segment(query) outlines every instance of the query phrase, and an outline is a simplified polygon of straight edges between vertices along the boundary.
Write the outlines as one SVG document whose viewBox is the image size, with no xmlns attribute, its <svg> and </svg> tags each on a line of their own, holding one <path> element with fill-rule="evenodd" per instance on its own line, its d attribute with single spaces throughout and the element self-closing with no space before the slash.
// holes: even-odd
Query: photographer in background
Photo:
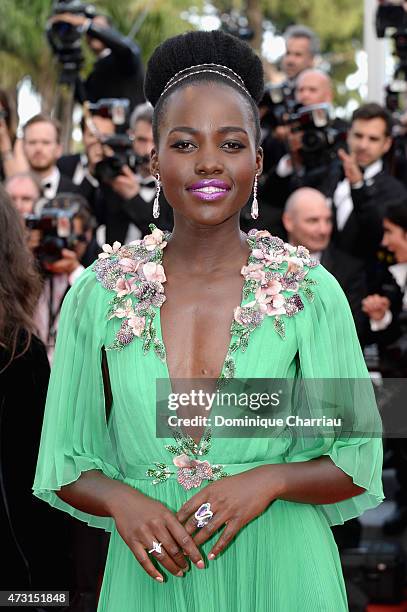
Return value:
<svg viewBox="0 0 407 612">
<path fill-rule="evenodd" d="M 297 77 L 295 92 L 295 98 L 299 105 L 306 106 L 324 103 L 332 105 L 333 101 L 333 86 L 331 78 L 326 74 L 319 70 L 313 69 L 306 69 Z"/>
<path fill-rule="evenodd" d="M 87 118 L 83 117 L 81 121 L 81 125 L 83 138 L 84 152 L 79 154 L 65 155 L 61 157 L 57 160 L 57 165 L 61 172 L 72 180 L 75 185 L 77 190 L 87 201 L 93 214 L 96 218 L 98 226 L 104 223 L 103 214 L 103 205 L 102 200 L 99 194 L 99 182 L 95 175 L 96 164 L 102 160 L 104 156 L 103 142 L 107 139 L 115 135 L 116 129 L 112 119 L 108 116 L 102 116 L 93 114 Z M 100 243 L 105 242 L 104 238 Z"/>
<path fill-rule="evenodd" d="M 277 201 L 274 206 L 284 206 L 286 199 L 293 190 L 303 185 L 319 188 L 317 184 L 308 185 L 306 173 L 304 166 L 305 159 L 301 155 L 302 151 L 304 132 L 296 128 L 291 120 L 294 112 L 287 119 L 287 141 L 288 153 L 281 158 L 276 168 L 275 175 L 271 177 L 270 187 L 274 187 L 273 191 L 277 191 Z M 331 106 L 333 98 L 333 86 L 330 77 L 318 70 L 309 69 L 302 72 L 298 77 L 295 92 L 295 97 L 297 104 L 294 110 L 300 111 L 305 107 L 324 104 Z M 321 177 L 327 175 L 325 167 Z M 345 125 L 343 121 L 340 128 L 345 129 Z M 333 120 L 332 127 L 337 122 Z"/>
<path fill-rule="evenodd" d="M 316 55 L 319 53 L 320 47 L 319 39 L 313 31 L 302 24 L 288 27 L 284 35 L 286 46 L 286 51 L 281 61 L 281 70 L 286 74 L 286 79 L 277 85 L 268 84 L 262 100 L 259 105 L 259 110 L 262 132 L 262 140 L 261 144 L 264 152 L 263 173 L 259 183 L 259 197 L 267 202 L 268 181 L 275 169 L 277 164 L 281 157 L 288 153 L 287 142 L 289 134 L 289 129 L 285 123 L 285 117 L 291 113 L 295 104 L 295 90 L 297 78 L 303 71 L 313 67 Z M 286 197 L 281 205 L 283 207 Z"/>
<path fill-rule="evenodd" d="M 291 106 L 291 112 L 286 114 L 284 119 L 287 136 L 286 142 L 287 146 L 285 154 L 281 156 L 273 171 L 269 173 L 260 193 L 262 200 L 270 203 L 276 213 L 281 214 L 287 199 L 294 190 L 304 186 L 312 187 L 325 192 L 321 187 L 331 173 L 336 177 L 340 168 L 340 164 L 336 154 L 337 149 L 346 138 L 347 125 L 344 121 L 331 117 L 332 112 L 333 88 L 330 77 L 318 70 L 307 69 L 298 76 L 295 93 L 296 99 L 296 104 Z"/>
<path fill-rule="evenodd" d="M 132 109 L 144 100 L 143 85 L 144 73 L 139 46 L 132 41 L 114 29 L 108 17 L 104 15 L 87 16 L 78 12 L 63 12 L 52 16 L 48 23 L 53 25 L 59 23 L 68 24 L 79 29 L 86 37 L 87 44 L 96 57 L 96 61 L 91 72 L 86 80 L 82 85 L 83 92 L 79 92 L 79 102 L 87 101 L 96 102 L 102 98 L 126 98 L 130 100 L 130 108 Z M 69 1 L 63 4 L 69 7 Z"/>
<path fill-rule="evenodd" d="M 315 59 L 320 51 L 320 44 L 317 35 L 309 28 L 303 25 L 294 25 L 287 28 L 284 34 L 284 38 L 286 43 L 286 52 L 282 59 L 281 66 L 282 70 L 285 74 L 289 83 L 295 88 L 296 79 L 301 72 L 314 66 Z"/>
<path fill-rule="evenodd" d="M 312 68 L 314 65 L 316 56 L 320 53 L 320 44 L 319 39 L 315 33 L 308 27 L 301 25 L 295 25 L 288 27 L 284 34 L 286 46 L 286 51 L 281 61 L 281 69 L 287 79 L 279 85 L 283 94 L 283 98 L 282 102 L 289 114 L 292 104 L 295 100 L 295 94 L 297 81 L 300 74 L 305 70 Z M 288 137 L 288 131 L 286 125 L 277 125 L 273 131 L 273 136 L 283 143 Z"/>
<path fill-rule="evenodd" d="M 75 192 L 75 187 L 72 181 L 67 177 L 61 174 L 56 163 L 62 152 L 62 148 L 60 143 L 61 131 L 59 123 L 44 114 L 37 114 L 28 121 L 23 128 L 23 148 L 30 170 L 37 176 L 41 183 L 44 197 L 51 200 L 59 193 L 64 192 Z"/>
<path fill-rule="evenodd" d="M 86 266 L 93 262 L 101 250 L 94 241 L 93 236 L 94 221 L 88 210 L 86 201 L 78 195 L 72 195 L 70 207 L 63 201 L 57 198 L 42 209 L 37 218 L 27 220 L 28 226 L 40 230 L 41 234 L 39 244 L 34 251 L 39 261 L 43 276 L 43 288 L 34 318 L 40 337 L 46 346 L 49 359 L 52 363 L 60 311 L 64 297 L 69 289 L 79 277 Z M 55 228 L 48 230 L 52 223 L 51 219 L 56 219 Z"/>
<path fill-rule="evenodd" d="M 95 207 L 98 223 L 106 228 L 104 237 L 98 229 L 98 237 L 101 244 L 105 242 L 111 244 L 116 240 L 123 244 L 139 238 L 141 235 L 149 232 L 148 225 L 154 221 L 152 213 L 153 201 L 155 193 L 155 181 L 150 172 L 150 153 L 153 147 L 152 122 L 152 108 L 144 104 L 136 108 L 130 120 L 130 129 L 128 134 L 115 132 L 113 136 L 105 138 L 95 135 L 100 145 L 98 156 L 102 158 L 95 164 L 94 175 L 99 184 L 95 198 Z M 171 209 L 162 196 L 160 201 L 161 209 L 159 224 L 161 229 L 172 229 L 173 223 Z M 91 118 L 89 125 L 93 124 Z"/>
<path fill-rule="evenodd" d="M 130 119 L 130 135 L 133 139 L 133 148 L 136 155 L 137 165 L 137 174 L 130 173 L 128 168 L 124 169 L 123 174 L 112 181 L 112 187 L 122 198 L 121 208 L 135 227 L 133 231 L 130 224 L 125 241 L 126 242 L 145 236 L 149 233 L 149 224 L 157 222 L 153 217 L 152 210 L 156 189 L 156 184 L 150 168 L 150 158 L 154 143 L 152 125 L 153 109 L 149 103 L 137 106 Z M 173 217 L 171 208 L 162 196 L 160 200 L 160 210 L 159 225 L 161 230 L 171 230 L 173 226 Z M 133 232 L 136 228 L 137 234 Z"/>
</svg>

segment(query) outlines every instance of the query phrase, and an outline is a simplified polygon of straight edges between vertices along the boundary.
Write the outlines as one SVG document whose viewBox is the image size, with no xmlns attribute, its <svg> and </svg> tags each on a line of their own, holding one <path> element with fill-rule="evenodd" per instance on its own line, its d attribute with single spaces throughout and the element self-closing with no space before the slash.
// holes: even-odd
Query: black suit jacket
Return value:
<svg viewBox="0 0 407 612">
<path fill-rule="evenodd" d="M 106 242 L 111 245 L 114 241 L 125 242 L 128 229 L 130 223 L 134 223 L 140 230 L 143 236 L 150 233 L 149 224 L 153 223 L 163 230 L 172 230 L 173 226 L 173 217 L 172 210 L 162 194 L 160 198 L 160 215 L 158 219 L 154 219 L 152 213 L 153 201 L 149 202 L 144 201 L 142 197 L 138 195 L 131 199 L 125 200 L 114 191 L 109 185 L 102 184 L 97 192 L 97 199 L 98 223 L 106 225 Z"/>
<path fill-rule="evenodd" d="M 337 247 L 349 254 L 364 260 L 369 266 L 375 259 L 383 236 L 382 224 L 387 204 L 393 201 L 407 197 L 407 191 L 403 184 L 383 170 L 372 178 L 365 181 L 362 187 L 358 189 L 351 189 L 351 196 L 353 204 L 353 209 L 342 230 L 334 229 L 333 241 Z M 329 175 L 320 189 L 327 197 L 333 198 L 337 185 L 343 178 L 343 171 L 338 165 L 335 170 Z"/>
<path fill-rule="evenodd" d="M 166 230 L 171 231 L 173 228 L 173 214 L 172 209 L 162 194 L 160 197 L 160 214 L 158 219 L 154 219 L 152 214 L 153 200 L 150 202 L 146 202 L 139 194 L 130 200 L 121 200 L 121 208 L 127 217 L 128 223 L 133 222 L 140 230 L 143 236 L 144 236 L 150 233 L 149 225 L 153 223 L 158 226 L 162 231 Z"/>
<path fill-rule="evenodd" d="M 144 72 L 140 50 L 136 43 L 121 34 L 113 28 L 104 28 L 92 23 L 86 34 L 101 41 L 110 50 L 110 54 L 97 60 L 84 85 L 86 99 L 93 103 L 103 98 L 127 98 L 130 102 L 130 111 L 138 104 L 145 101 L 143 90 Z"/>
<path fill-rule="evenodd" d="M 64 193 L 78 193 L 78 189 L 76 185 L 74 184 L 70 178 L 61 173 L 60 180 L 57 189 L 57 194 Z"/>
<path fill-rule="evenodd" d="M 321 259 L 321 264 L 336 278 L 343 290 L 348 300 L 353 316 L 359 339 L 363 343 L 365 342 L 368 330 L 368 318 L 363 312 L 361 306 L 361 302 L 368 295 L 367 280 L 363 262 L 338 249 L 331 244 L 322 254 Z"/>
<path fill-rule="evenodd" d="M 69 155 L 64 155 L 60 157 L 57 161 L 57 165 L 62 175 L 68 177 L 72 180 L 77 166 L 80 162 L 80 154 L 71 154 Z"/>
<path fill-rule="evenodd" d="M 97 209 L 97 198 L 96 193 L 98 188 L 93 185 L 85 176 L 81 183 L 79 185 L 75 185 L 75 192 L 81 194 L 87 201 L 92 212 L 98 220 L 99 217 L 99 212 Z M 63 175 L 72 179 L 75 173 L 77 167 L 81 162 L 81 158 L 80 154 L 73 154 L 71 155 L 65 155 L 59 158 L 57 162 L 57 165 L 60 171 Z"/>
</svg>

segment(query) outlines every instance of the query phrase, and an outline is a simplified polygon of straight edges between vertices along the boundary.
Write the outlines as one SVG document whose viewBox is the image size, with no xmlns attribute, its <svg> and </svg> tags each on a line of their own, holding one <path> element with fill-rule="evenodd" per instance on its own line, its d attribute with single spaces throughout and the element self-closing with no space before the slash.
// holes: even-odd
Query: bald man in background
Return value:
<svg viewBox="0 0 407 612">
<path fill-rule="evenodd" d="M 363 263 L 357 259 L 335 248 L 330 242 L 333 228 L 333 216 L 330 203 L 322 193 L 312 188 L 304 187 L 293 192 L 286 202 L 282 220 L 288 236 L 288 242 L 295 246 L 302 245 L 306 247 L 314 258 L 318 259 L 325 268 L 334 276 L 341 286 L 349 302 L 360 341 L 363 343 L 367 330 L 368 319 L 362 311 L 362 301 L 367 295 L 367 283 Z"/>
<path fill-rule="evenodd" d="M 26 217 L 34 212 L 34 207 L 36 203 L 42 195 L 41 183 L 35 175 L 29 172 L 22 172 L 7 178 L 4 184 L 5 189 L 10 196 L 15 206 L 22 217 Z"/>
<path fill-rule="evenodd" d="M 273 207 L 282 209 L 288 197 L 293 190 L 303 185 L 311 185 L 320 189 L 335 165 L 335 177 L 337 173 L 336 166 L 341 167 L 339 161 L 334 160 L 325 167 L 322 161 L 320 170 L 317 174 L 305 172 L 301 153 L 302 147 L 303 132 L 298 129 L 292 130 L 287 127 L 287 153 L 281 157 L 275 167 L 275 171 L 269 176 L 268 182 L 264 189 L 274 194 Z M 298 76 L 296 81 L 295 98 L 300 108 L 304 107 L 325 104 L 331 107 L 329 114 L 331 118 L 330 129 L 331 136 L 335 133 L 342 134 L 345 142 L 345 136 L 349 126 L 345 121 L 339 118 L 332 118 L 334 90 L 332 81 L 328 74 L 316 69 L 309 68 L 302 71 Z"/>
<path fill-rule="evenodd" d="M 332 104 L 333 98 L 333 88 L 331 79 L 327 74 L 315 69 L 309 69 L 303 71 L 297 78 L 295 95 L 297 102 L 303 106 L 326 103 L 327 104 Z"/>
</svg>

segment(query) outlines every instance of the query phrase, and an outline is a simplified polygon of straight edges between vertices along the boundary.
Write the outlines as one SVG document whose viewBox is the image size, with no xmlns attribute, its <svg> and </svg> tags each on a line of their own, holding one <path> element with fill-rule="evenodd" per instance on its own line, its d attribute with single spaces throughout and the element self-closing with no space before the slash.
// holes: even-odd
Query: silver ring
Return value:
<svg viewBox="0 0 407 612">
<path fill-rule="evenodd" d="M 211 505 L 208 501 L 200 506 L 194 515 L 196 522 L 198 528 L 201 528 L 207 525 L 213 516 L 213 512 L 211 510 Z"/>
<path fill-rule="evenodd" d="M 153 540 L 153 547 L 152 549 L 148 551 L 148 553 L 152 553 L 155 552 L 159 554 L 163 553 L 162 552 L 162 543 L 157 542 Z"/>
</svg>

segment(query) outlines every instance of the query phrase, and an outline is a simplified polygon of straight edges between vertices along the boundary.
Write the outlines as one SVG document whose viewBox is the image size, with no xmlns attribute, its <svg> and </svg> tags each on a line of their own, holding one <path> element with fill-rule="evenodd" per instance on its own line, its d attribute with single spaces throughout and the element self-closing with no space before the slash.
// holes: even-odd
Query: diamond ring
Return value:
<svg viewBox="0 0 407 612">
<path fill-rule="evenodd" d="M 155 552 L 159 554 L 163 553 L 162 552 L 162 543 L 157 542 L 153 540 L 153 547 L 152 549 L 148 551 L 148 553 L 152 553 Z"/>
</svg>

